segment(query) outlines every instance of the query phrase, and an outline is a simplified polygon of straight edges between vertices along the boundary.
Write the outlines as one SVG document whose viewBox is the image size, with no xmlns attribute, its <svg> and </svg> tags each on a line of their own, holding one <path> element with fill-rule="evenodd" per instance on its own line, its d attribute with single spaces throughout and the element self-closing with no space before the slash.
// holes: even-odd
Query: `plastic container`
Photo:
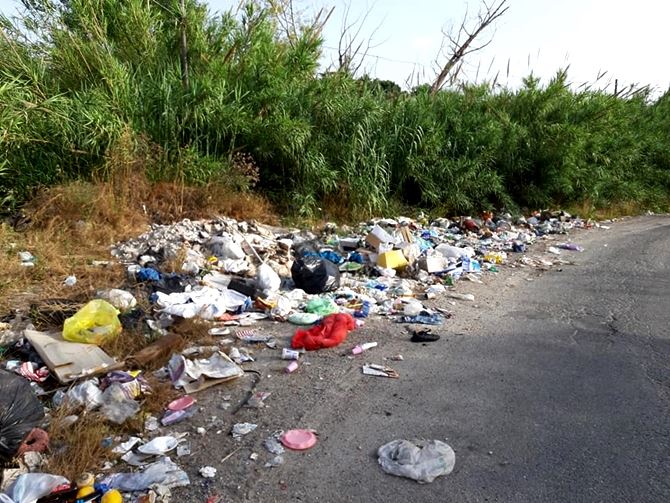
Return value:
<svg viewBox="0 0 670 503">
<path fill-rule="evenodd" d="M 357 355 L 362 353 L 367 350 L 377 346 L 379 344 L 376 342 L 371 342 L 367 343 L 359 344 L 352 349 L 352 353 L 353 355 Z"/>
</svg>

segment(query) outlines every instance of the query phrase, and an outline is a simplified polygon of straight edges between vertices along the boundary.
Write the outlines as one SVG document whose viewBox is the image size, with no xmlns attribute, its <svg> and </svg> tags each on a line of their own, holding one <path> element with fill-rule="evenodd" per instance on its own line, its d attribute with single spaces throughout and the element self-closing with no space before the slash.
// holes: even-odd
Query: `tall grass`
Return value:
<svg viewBox="0 0 670 503">
<path fill-rule="evenodd" d="M 202 185 L 231 181 L 231 190 L 250 190 L 235 168 L 235 156 L 248 155 L 261 174 L 257 187 L 287 213 L 312 217 L 325 209 L 324 202 L 345 207 L 351 215 L 380 213 L 399 202 L 444 211 L 464 212 L 496 207 L 538 207 L 579 204 L 589 200 L 596 208 L 633 201 L 652 210 L 668 204 L 670 189 L 670 94 L 653 99 L 646 91 L 623 97 L 588 89 L 573 91 L 564 71 L 544 85 L 530 76 L 518 90 L 466 85 L 431 95 L 424 87 L 407 94 L 368 78 L 358 80 L 343 72 L 321 75 L 317 72 L 322 42 L 318 30 L 307 24 L 287 38 L 273 10 L 261 0 L 249 1 L 239 10 L 213 16 L 201 2 L 188 0 L 183 17 L 177 0 L 71 0 L 65 3 L 37 0 L 17 20 L 0 16 L 0 173 L 0 198 L 9 210 L 29 198 L 38 187 L 111 175 L 113 145 L 130 134 L 152 151 L 144 168 L 150 180 Z M 183 87 L 179 53 L 180 30 L 183 25 L 188 43 L 189 86 Z"/>
</svg>

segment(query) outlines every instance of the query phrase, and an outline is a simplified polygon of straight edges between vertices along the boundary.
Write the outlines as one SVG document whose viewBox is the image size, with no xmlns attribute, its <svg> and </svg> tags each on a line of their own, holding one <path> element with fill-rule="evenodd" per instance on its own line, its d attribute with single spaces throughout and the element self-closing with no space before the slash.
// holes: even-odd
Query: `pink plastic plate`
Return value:
<svg viewBox="0 0 670 503">
<path fill-rule="evenodd" d="M 312 431 L 303 429 L 287 430 L 280 438 L 281 443 L 286 447 L 293 450 L 305 450 L 314 446 L 317 441 L 317 437 Z"/>
<path fill-rule="evenodd" d="M 196 402 L 190 395 L 186 395 L 172 401 L 168 406 L 168 409 L 172 411 L 178 411 L 186 409 L 192 406 Z"/>
</svg>

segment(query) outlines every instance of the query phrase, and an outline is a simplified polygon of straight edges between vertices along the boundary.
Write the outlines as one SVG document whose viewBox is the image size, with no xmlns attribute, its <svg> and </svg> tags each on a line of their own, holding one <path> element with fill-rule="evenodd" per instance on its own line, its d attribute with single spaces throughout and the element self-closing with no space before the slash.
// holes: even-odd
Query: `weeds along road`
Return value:
<svg viewBox="0 0 670 503">
<path fill-rule="evenodd" d="M 632 219 L 614 225 L 610 231 L 581 233 L 575 240 L 587 247 L 584 253 L 571 255 L 577 264 L 538 275 L 529 271 L 502 278 L 497 284 L 476 285 L 477 305 L 464 308 L 440 330 L 443 339 L 428 345 L 410 344 L 405 336 L 395 336 L 394 346 L 383 353 L 403 352 L 405 362 L 391 362 L 402 374 L 397 380 L 360 376 L 360 368 L 347 377 L 356 383 L 336 390 L 301 414 L 321 435 L 316 447 L 304 453 L 287 453 L 284 466 L 258 472 L 259 478 L 248 483 L 244 501 L 361 502 L 400 501 L 429 502 L 668 502 L 670 493 L 670 217 L 653 216 Z M 384 474 L 377 464 L 376 449 L 393 438 L 416 438 L 445 439 L 456 450 L 456 467 L 452 473 L 426 485 Z M 369 329 L 368 340 L 385 339 L 401 330 L 386 323 Z"/>
</svg>

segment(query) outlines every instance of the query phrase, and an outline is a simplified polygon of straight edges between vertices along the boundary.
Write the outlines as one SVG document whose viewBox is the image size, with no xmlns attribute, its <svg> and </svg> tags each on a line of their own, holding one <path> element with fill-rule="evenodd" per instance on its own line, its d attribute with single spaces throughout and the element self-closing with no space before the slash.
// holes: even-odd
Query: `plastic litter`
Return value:
<svg viewBox="0 0 670 503">
<path fill-rule="evenodd" d="M 308 256 L 296 258 L 291 268 L 291 274 L 296 287 L 301 289 L 310 294 L 319 294 L 336 290 L 340 285 L 340 273 L 338 267 L 332 262 L 319 257 Z"/>
<path fill-rule="evenodd" d="M 245 372 L 226 355 L 220 351 L 215 353 L 210 357 L 205 359 L 190 360 L 181 355 L 173 355 L 168 364 L 168 371 L 171 380 L 176 388 L 182 388 L 188 393 L 193 393 L 214 385 L 233 379 L 238 378 Z"/>
<path fill-rule="evenodd" d="M 264 442 L 264 446 L 269 453 L 276 455 L 280 455 L 285 452 L 284 448 L 278 440 L 276 435 L 274 435 L 267 438 Z"/>
<path fill-rule="evenodd" d="M 212 478 L 216 477 L 217 469 L 211 466 L 204 466 L 199 469 L 199 471 L 200 475 L 204 478 Z"/>
<path fill-rule="evenodd" d="M 339 307 L 334 303 L 332 299 L 325 297 L 319 297 L 309 301 L 307 304 L 306 309 L 307 312 L 317 314 L 320 316 L 326 316 L 335 313 L 339 311 Z"/>
<path fill-rule="evenodd" d="M 39 499 L 50 494 L 56 488 L 69 482 L 65 477 L 41 473 L 27 473 L 19 476 L 8 489 L 6 494 L 9 499 L 9 502 L 5 499 L 3 501 L 0 494 L 0 502 L 5 503 L 33 503 Z"/>
<path fill-rule="evenodd" d="M 186 409 L 192 406 L 196 402 L 193 398 L 187 395 L 186 395 L 176 399 L 169 403 L 167 408 L 172 411 L 178 411 Z"/>
<path fill-rule="evenodd" d="M 279 438 L 279 439 L 283 446 L 292 450 L 305 450 L 314 446 L 317 442 L 317 437 L 313 430 L 299 429 L 295 429 L 284 432 Z"/>
<path fill-rule="evenodd" d="M 0 370 L 0 464 L 8 462 L 15 454 L 28 434 L 39 425 L 44 416 L 43 407 L 32 391 L 30 385 L 26 380 L 4 371 Z"/>
<path fill-rule="evenodd" d="M 108 487 L 117 489 L 123 492 L 145 491 L 157 484 L 170 488 L 188 486 L 190 482 L 188 475 L 169 458 L 169 457 L 165 457 L 147 466 L 140 472 L 128 473 L 117 473 L 106 477 L 103 481 Z"/>
<path fill-rule="evenodd" d="M 394 378 L 399 378 L 399 375 L 397 371 L 387 366 L 375 364 L 365 364 L 362 368 L 363 374 L 373 376 L 379 377 Z"/>
<path fill-rule="evenodd" d="M 267 264 L 262 263 L 257 270 L 257 285 L 264 295 L 270 295 L 278 291 L 281 285 L 281 280 L 278 274 Z"/>
<path fill-rule="evenodd" d="M 425 324 L 426 325 L 439 325 L 443 323 L 444 319 L 441 315 L 437 314 L 420 314 L 415 316 L 401 316 L 397 321 L 400 323 Z"/>
<path fill-rule="evenodd" d="M 337 346 L 345 340 L 348 332 L 355 328 L 355 322 L 351 315 L 342 313 L 332 314 L 324 318 L 320 324 L 308 330 L 297 330 L 292 340 L 291 345 L 292 349 L 298 349 L 315 350 Z"/>
<path fill-rule="evenodd" d="M 137 414 L 140 409 L 140 404 L 134 400 L 128 397 L 127 391 L 121 383 L 116 382 L 112 384 L 103 392 L 101 397 L 102 403 L 100 410 L 103 415 L 110 421 L 117 424 L 121 424 Z"/>
<path fill-rule="evenodd" d="M 452 448 L 446 443 L 436 440 L 394 440 L 378 448 L 378 462 L 386 473 L 415 480 L 420 483 L 431 483 L 439 476 L 451 473 L 455 464 L 455 454 Z"/>
<path fill-rule="evenodd" d="M 457 292 L 447 291 L 446 294 L 447 297 L 460 300 L 467 301 L 474 301 L 476 297 L 472 294 L 465 294 Z"/>
<path fill-rule="evenodd" d="M 370 343 L 365 343 L 357 345 L 352 349 L 352 353 L 353 355 L 357 355 L 362 353 L 367 350 L 372 348 L 377 347 L 378 343 L 376 342 L 368 342 Z"/>
<path fill-rule="evenodd" d="M 96 293 L 96 296 L 100 299 L 106 300 L 108 302 L 113 306 L 123 312 L 132 309 L 137 305 L 137 301 L 134 295 L 127 291 L 119 289 L 110 289 L 108 290 L 101 290 Z"/>
<path fill-rule="evenodd" d="M 163 455 L 176 448 L 181 441 L 172 436 L 161 436 L 153 439 L 149 442 L 137 448 L 137 451 L 146 455 Z"/>
<path fill-rule="evenodd" d="M 231 433 L 234 439 L 239 440 L 244 436 L 250 433 L 256 429 L 258 425 L 251 423 L 238 423 L 233 426 Z"/>
<path fill-rule="evenodd" d="M 296 313 L 292 313 L 288 318 L 288 321 L 293 324 L 302 326 L 309 325 L 313 325 L 321 319 L 320 315 L 313 313 L 305 313 L 300 312 Z"/>
<path fill-rule="evenodd" d="M 581 246 L 577 244 L 573 243 L 562 243 L 556 246 L 560 249 L 561 249 L 573 251 L 583 252 L 584 248 Z"/>
<path fill-rule="evenodd" d="M 122 327 L 118 317 L 118 312 L 116 308 L 106 301 L 101 299 L 97 299 L 89 302 L 83 307 L 73 316 L 65 320 L 63 330 L 63 338 L 68 341 L 100 345 L 113 339 L 121 333 Z"/>
<path fill-rule="evenodd" d="M 293 361 L 287 365 L 284 370 L 287 373 L 291 373 L 298 369 L 299 365 L 297 361 Z"/>
</svg>

